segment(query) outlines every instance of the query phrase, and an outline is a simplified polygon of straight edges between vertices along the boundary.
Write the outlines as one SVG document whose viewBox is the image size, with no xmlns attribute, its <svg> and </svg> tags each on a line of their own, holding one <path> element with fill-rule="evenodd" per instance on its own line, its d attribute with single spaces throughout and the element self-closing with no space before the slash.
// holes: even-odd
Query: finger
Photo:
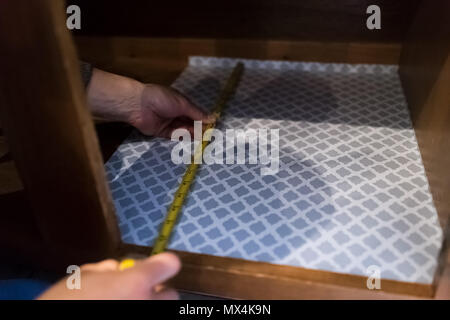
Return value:
<svg viewBox="0 0 450 320">
<path fill-rule="evenodd" d="M 191 139 L 202 140 L 202 135 L 198 136 L 193 133 L 195 133 L 193 124 L 191 120 L 176 118 L 178 119 L 174 119 L 170 125 L 171 133 L 171 135 L 174 130 L 180 129 L 184 129 L 188 131 L 190 133 Z M 203 135 L 203 131 L 202 129 L 202 133 Z M 205 125 L 202 126 L 205 127 Z"/>
<path fill-rule="evenodd" d="M 179 298 L 179 296 L 175 289 L 165 288 L 158 292 L 153 294 L 152 298 L 155 300 L 178 300 Z"/>
<path fill-rule="evenodd" d="M 164 119 L 166 120 L 161 120 L 160 127 L 155 134 L 155 136 L 171 139 L 172 131 L 175 129 L 173 129 L 171 124 L 173 121 L 173 119 Z"/>
<path fill-rule="evenodd" d="M 186 98 L 184 100 L 184 104 L 183 115 L 186 116 L 195 121 L 201 121 L 208 124 L 210 123 L 214 123 L 216 120 L 216 116 L 213 114 L 206 114 Z"/>
<path fill-rule="evenodd" d="M 187 125 L 185 128 L 184 126 L 176 127 L 170 125 L 166 127 L 161 129 L 158 133 L 157 136 L 169 139 L 172 139 L 172 133 L 177 129 L 184 129 L 188 130 L 191 134 L 193 134 Z"/>
<path fill-rule="evenodd" d="M 97 263 L 93 263 L 87 264 L 81 266 L 81 271 L 94 271 L 98 272 L 107 271 L 114 271 L 118 269 L 119 262 L 113 259 L 108 259 Z"/>
<path fill-rule="evenodd" d="M 155 286 L 164 282 L 172 277 L 177 274 L 181 267 L 181 263 L 178 257 L 171 253 L 162 253 L 146 259 L 141 263 L 135 267 L 135 271 L 141 274 L 143 277 L 148 279 L 147 285 L 149 289 Z"/>
<path fill-rule="evenodd" d="M 199 138 L 194 135 L 194 126 L 192 125 L 192 121 L 181 120 L 179 119 L 174 119 L 171 123 L 164 127 L 159 131 L 157 135 L 165 138 L 172 139 L 172 135 L 175 130 L 179 129 L 183 129 L 187 130 L 190 134 L 192 140 L 192 137 L 197 138 Z"/>
<path fill-rule="evenodd" d="M 187 125 L 192 126 L 193 124 L 193 120 L 189 118 L 184 116 L 179 116 L 181 117 L 174 118 L 172 122 L 173 127 L 174 126 L 179 125 Z M 211 123 L 209 123 L 202 121 L 202 128 L 205 129 Z M 217 118 L 215 114 L 211 114 L 207 116 L 210 117 L 214 120 L 218 119 Z"/>
<path fill-rule="evenodd" d="M 207 124 L 203 122 L 202 125 L 202 130 L 200 135 L 195 135 L 194 132 L 194 127 L 192 121 L 193 120 L 188 120 L 184 118 L 176 118 L 170 123 L 170 127 L 174 130 L 179 129 L 185 129 L 189 131 L 191 135 L 191 139 L 193 136 L 193 139 L 198 140 L 203 140 L 203 135 L 207 128 L 208 128 L 208 124 Z"/>
</svg>

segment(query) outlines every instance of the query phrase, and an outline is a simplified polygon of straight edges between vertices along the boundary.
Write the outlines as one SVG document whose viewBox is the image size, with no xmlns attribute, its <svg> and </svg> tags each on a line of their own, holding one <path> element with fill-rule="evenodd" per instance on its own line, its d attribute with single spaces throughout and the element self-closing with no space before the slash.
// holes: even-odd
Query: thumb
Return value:
<svg viewBox="0 0 450 320">
<path fill-rule="evenodd" d="M 209 115 L 205 113 L 196 106 L 190 101 L 186 98 L 184 105 L 183 111 L 183 115 L 195 121 L 201 121 L 206 124 L 213 123 L 216 121 L 216 116 L 213 114 L 209 114 Z"/>
<path fill-rule="evenodd" d="M 164 282 L 171 278 L 177 274 L 181 268 L 181 263 L 179 258 L 175 255 L 171 253 L 163 253 L 150 257 L 142 261 L 136 266 L 134 271 L 141 274 L 143 278 L 148 279 L 146 282 L 146 286 L 150 289 L 155 286 Z"/>
</svg>

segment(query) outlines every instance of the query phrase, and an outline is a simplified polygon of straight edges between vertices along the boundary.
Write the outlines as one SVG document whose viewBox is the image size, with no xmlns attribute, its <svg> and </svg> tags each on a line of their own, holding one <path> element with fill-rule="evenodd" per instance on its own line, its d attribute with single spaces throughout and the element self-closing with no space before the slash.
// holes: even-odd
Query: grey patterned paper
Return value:
<svg viewBox="0 0 450 320">
<path fill-rule="evenodd" d="M 280 129 L 280 170 L 276 175 L 260 176 L 260 165 L 202 165 L 170 243 L 171 249 L 358 275 L 365 275 L 368 267 L 374 265 L 380 268 L 382 278 L 428 284 L 432 282 L 442 241 L 442 232 L 432 200 L 413 129 L 395 66 L 331 64 L 248 60 L 241 60 L 246 68 L 240 85 L 222 117 L 218 128 L 267 128 Z M 152 246 L 175 190 L 185 170 L 185 165 L 174 165 L 170 156 L 174 142 L 159 138 L 143 137 L 135 131 L 118 149 L 105 166 L 116 207 L 123 240 L 128 243 Z M 202 107 L 211 108 L 221 87 L 238 60 L 191 56 L 189 65 L 173 85 Z"/>
</svg>

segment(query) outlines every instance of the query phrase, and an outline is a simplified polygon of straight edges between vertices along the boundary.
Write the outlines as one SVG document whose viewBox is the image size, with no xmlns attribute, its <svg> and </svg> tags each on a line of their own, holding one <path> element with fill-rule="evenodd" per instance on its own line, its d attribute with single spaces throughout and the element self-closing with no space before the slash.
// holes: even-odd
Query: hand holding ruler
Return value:
<svg viewBox="0 0 450 320">
<path fill-rule="evenodd" d="M 208 136 L 205 136 L 203 140 L 198 146 L 195 151 L 190 164 L 187 169 L 168 209 L 165 220 L 161 228 L 152 250 L 151 255 L 154 255 L 163 252 L 166 248 L 175 225 L 184 203 L 189 194 L 191 186 L 195 179 L 197 170 L 201 162 L 203 156 L 203 152 L 210 140 L 211 129 L 215 128 L 215 122 L 207 125 L 205 131 Z M 216 117 L 216 122 L 219 118 L 228 101 L 234 92 L 238 84 L 244 69 L 244 65 L 241 63 L 237 63 L 227 81 L 226 84 L 215 103 L 213 113 Z M 119 268 L 122 270 L 134 266 L 134 260 L 130 259 L 126 259 L 121 262 Z"/>
</svg>

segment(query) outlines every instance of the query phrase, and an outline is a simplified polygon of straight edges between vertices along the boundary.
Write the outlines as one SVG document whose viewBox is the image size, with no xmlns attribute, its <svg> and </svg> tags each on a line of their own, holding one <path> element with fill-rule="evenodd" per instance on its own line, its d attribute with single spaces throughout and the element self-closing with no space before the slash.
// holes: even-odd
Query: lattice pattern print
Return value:
<svg viewBox="0 0 450 320">
<path fill-rule="evenodd" d="M 437 256 L 441 247 L 442 235 L 397 73 L 397 66 L 377 65 L 357 65 L 242 60 L 247 68 L 238 89 L 223 115 L 218 129 L 280 128 L 280 171 L 274 176 L 260 176 L 258 165 L 202 165 L 191 193 L 170 243 L 171 249 L 352 274 L 366 275 L 366 269 L 372 265 L 380 266 L 382 278 L 431 284 L 437 264 Z M 152 245 L 169 204 L 186 166 L 173 164 L 170 155 L 175 142 L 133 133 L 118 149 L 105 166 L 116 207 L 123 240 L 128 243 Z M 191 57 L 187 68 L 173 85 L 200 106 L 211 107 L 221 87 L 237 60 L 201 57 Z"/>
</svg>

